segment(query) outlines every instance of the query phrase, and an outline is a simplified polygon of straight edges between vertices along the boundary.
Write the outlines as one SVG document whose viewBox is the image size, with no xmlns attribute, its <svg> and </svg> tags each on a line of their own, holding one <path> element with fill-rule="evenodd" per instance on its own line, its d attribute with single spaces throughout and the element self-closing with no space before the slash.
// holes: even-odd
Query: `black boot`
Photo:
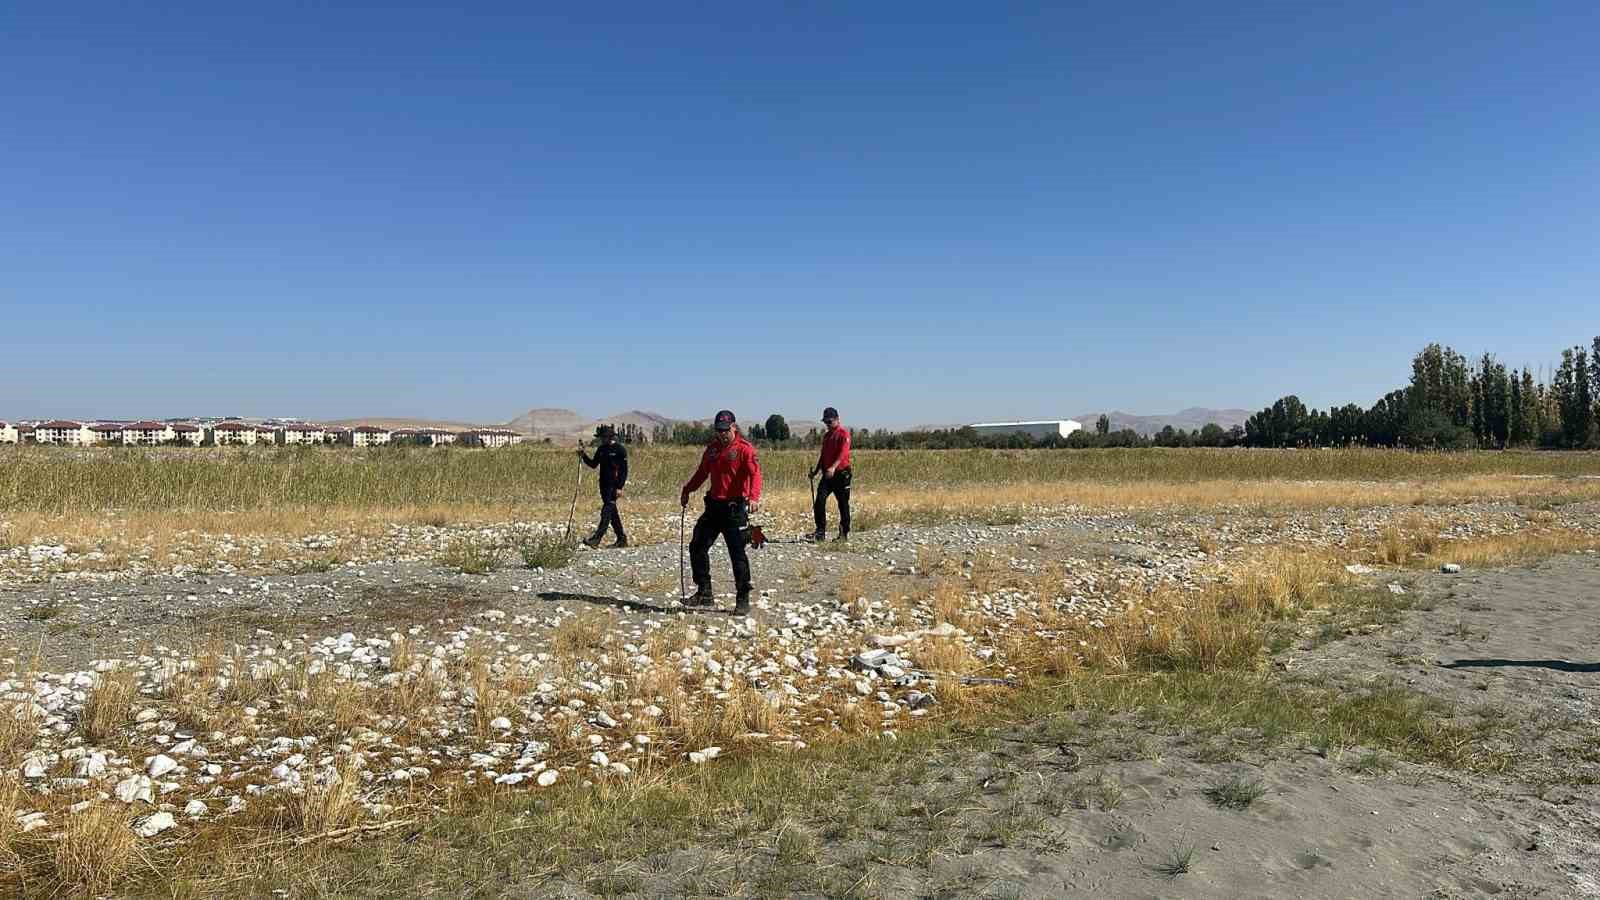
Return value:
<svg viewBox="0 0 1600 900">
<path fill-rule="evenodd" d="M 581 541 L 586 546 L 592 549 L 599 549 L 601 538 L 598 536 L 592 536 Z"/>
<path fill-rule="evenodd" d="M 745 616 L 749 614 L 750 610 L 750 594 L 747 592 L 737 594 L 737 596 L 734 614 L 738 616 Z"/>
<path fill-rule="evenodd" d="M 715 598 L 710 585 L 698 585 L 694 594 L 684 600 L 683 602 L 685 606 L 710 606 L 715 604 Z"/>
</svg>

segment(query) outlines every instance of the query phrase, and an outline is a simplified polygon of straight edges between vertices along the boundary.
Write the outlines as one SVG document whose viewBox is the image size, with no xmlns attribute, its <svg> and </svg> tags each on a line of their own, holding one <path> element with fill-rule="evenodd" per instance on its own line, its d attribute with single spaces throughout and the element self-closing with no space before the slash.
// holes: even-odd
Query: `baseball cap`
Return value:
<svg viewBox="0 0 1600 900">
<path fill-rule="evenodd" d="M 714 427 L 716 431 L 727 431 L 731 429 L 736 420 L 733 412 L 728 410 L 722 410 L 716 413 L 714 421 Z"/>
<path fill-rule="evenodd" d="M 831 420 L 835 420 L 839 418 L 838 411 L 833 407 L 829 406 L 823 411 L 822 418 L 824 421 Z"/>
</svg>

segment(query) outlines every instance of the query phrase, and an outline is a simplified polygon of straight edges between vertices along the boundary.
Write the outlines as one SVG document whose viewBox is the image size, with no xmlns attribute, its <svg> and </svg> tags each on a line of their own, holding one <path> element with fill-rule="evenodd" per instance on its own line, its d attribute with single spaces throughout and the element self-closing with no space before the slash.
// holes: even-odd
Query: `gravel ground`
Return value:
<svg viewBox="0 0 1600 900">
<path fill-rule="evenodd" d="M 772 728 L 740 735 L 743 746 L 804 747 L 809 731 L 838 725 L 842 698 L 891 735 L 934 703 L 947 674 L 918 667 L 917 658 L 934 641 L 957 640 L 986 677 L 1007 678 L 995 641 L 1040 602 L 1089 624 L 1121 612 L 1121 596 L 1159 585 L 1194 586 L 1225 575 L 1235 563 L 1273 546 L 1347 548 L 1371 543 L 1388 522 L 1422 516 L 1456 538 L 1555 526 L 1597 531 L 1594 503 L 1535 512 L 1512 504 L 1479 503 L 1443 508 L 1337 510 L 1290 514 L 1264 512 L 1092 514 L 1072 509 L 1041 510 L 1014 524 L 959 523 L 878 529 L 854 536 L 848 545 L 775 544 L 752 552 L 759 598 L 751 618 L 733 618 L 725 552 L 714 550 L 712 572 L 724 594 L 720 610 L 689 613 L 677 607 L 678 549 L 675 543 L 581 552 L 568 568 L 552 571 L 506 567 L 485 575 L 465 575 L 438 564 L 439 553 L 458 539 L 499 540 L 549 524 L 516 523 L 473 529 L 392 527 L 383 539 L 320 534 L 290 544 L 308 564 L 337 555 L 347 561 L 297 575 L 295 559 L 253 565 L 251 542 L 225 536 L 193 535 L 196 563 L 137 562 L 128 571 L 83 571 L 103 561 L 59 547 L 17 547 L 0 554 L 0 699 L 32 714 L 41 735 L 17 768 L 41 810 L 23 810 L 29 829 L 54 827 L 66 798 L 75 810 L 113 801 L 146 811 L 139 833 L 178 841 L 194 821 L 236 813 L 265 794 L 330 785 L 358 770 L 367 811 L 383 816 L 426 783 L 549 784 L 560 778 L 623 777 L 662 758 L 710 760 L 724 748 L 664 748 L 650 737 L 666 699 L 625 695 L 634 682 L 666 663 L 705 697 L 731 706 L 747 694 L 770 707 Z M 962 601 L 981 623 L 981 634 L 939 630 L 926 608 L 894 603 L 883 594 L 933 583 L 929 567 L 978 587 L 995 574 L 1038 578 L 1031 588 L 973 589 Z M 383 712 L 362 699 L 341 701 L 354 727 L 330 731 L 314 701 L 318 678 L 359 689 L 361 699 L 405 689 L 436 675 L 454 679 L 416 715 Z M 90 692 L 120 670 L 137 677 L 130 729 L 101 745 L 85 741 L 80 724 Z M 202 716 L 184 709 L 183 692 L 199 686 L 228 707 Z M 562 650 L 579 621 L 597 618 L 605 632 Z M 523 684 L 489 720 L 495 685 Z M 898 656 L 861 666 L 850 657 L 878 646 Z M 476 665 L 488 680 L 476 689 L 463 674 Z M 257 697 L 246 686 L 274 683 Z M 666 656 L 646 648 L 665 640 Z"/>
</svg>

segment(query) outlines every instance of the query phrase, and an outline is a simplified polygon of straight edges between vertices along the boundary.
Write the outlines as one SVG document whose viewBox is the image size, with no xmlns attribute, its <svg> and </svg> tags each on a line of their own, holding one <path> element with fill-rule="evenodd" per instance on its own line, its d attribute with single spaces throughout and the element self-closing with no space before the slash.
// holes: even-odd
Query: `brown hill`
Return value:
<svg viewBox="0 0 1600 900">
<path fill-rule="evenodd" d="M 504 424 L 505 428 L 521 433 L 539 436 L 565 436 L 579 433 L 593 421 L 572 410 L 557 408 L 533 408 Z"/>
</svg>

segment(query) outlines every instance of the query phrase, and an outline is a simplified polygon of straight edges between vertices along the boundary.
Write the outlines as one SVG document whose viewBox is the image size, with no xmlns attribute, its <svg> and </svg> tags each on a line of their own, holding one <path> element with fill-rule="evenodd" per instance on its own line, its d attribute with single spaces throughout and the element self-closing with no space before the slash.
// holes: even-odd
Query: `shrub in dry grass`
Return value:
<svg viewBox="0 0 1600 900">
<path fill-rule="evenodd" d="M 1243 570 L 1219 601 L 1226 611 L 1270 618 L 1289 618 L 1325 603 L 1332 588 L 1349 583 L 1350 576 L 1331 555 L 1308 551 L 1275 551 Z"/>
<path fill-rule="evenodd" d="M 62 834 L 55 847 L 53 876 L 63 887 L 92 895 L 107 892 L 129 872 L 136 858 L 136 839 L 127 813 L 108 804 L 96 804 L 83 812 L 65 817 L 62 822 Z"/>
<path fill-rule="evenodd" d="M 551 652 L 559 658 L 570 659 L 603 646 L 612 618 L 604 613 L 582 613 L 563 620 L 551 633 Z"/>
<path fill-rule="evenodd" d="M 936 624 L 948 623 L 960 627 L 965 627 L 970 617 L 966 609 L 966 586 L 961 579 L 941 579 L 929 590 L 926 600 Z"/>
<path fill-rule="evenodd" d="M 84 736 L 89 742 L 97 744 L 104 743 L 112 738 L 129 722 L 133 700 L 137 694 L 137 673 L 130 669 L 122 669 L 102 675 L 90 693 L 82 711 L 79 724 Z"/>
<path fill-rule="evenodd" d="M 849 568 L 840 575 L 835 591 L 835 595 L 841 603 L 851 604 L 860 598 L 867 596 L 868 584 L 872 574 L 869 570 L 857 568 Z"/>
<path fill-rule="evenodd" d="M 0 877 L 13 875 L 22 869 L 23 860 L 16 843 L 22 831 L 15 817 L 22 811 L 20 804 L 21 787 L 10 775 L 0 775 Z"/>
<path fill-rule="evenodd" d="M 347 762 L 326 777 L 307 786 L 303 793 L 291 802 L 288 808 L 290 824 L 307 835 L 317 835 L 354 824 L 365 812 L 360 802 L 360 767 L 353 762 Z"/>
<path fill-rule="evenodd" d="M 1431 565 L 1443 562 L 1454 562 L 1467 566 L 1481 567 L 1533 562 L 1561 554 L 1600 549 L 1600 538 L 1581 532 L 1563 529 L 1492 536 L 1459 541 L 1442 542 L 1426 562 Z"/>
<path fill-rule="evenodd" d="M 575 547 L 557 534 L 531 533 L 523 536 L 518 540 L 516 547 L 525 567 L 549 570 L 564 568 L 571 563 L 575 556 Z"/>
<path fill-rule="evenodd" d="M 437 558 L 438 564 L 444 567 L 456 569 L 466 574 L 488 574 L 503 565 L 509 553 L 508 548 L 498 543 L 467 538 L 452 542 Z"/>
</svg>

